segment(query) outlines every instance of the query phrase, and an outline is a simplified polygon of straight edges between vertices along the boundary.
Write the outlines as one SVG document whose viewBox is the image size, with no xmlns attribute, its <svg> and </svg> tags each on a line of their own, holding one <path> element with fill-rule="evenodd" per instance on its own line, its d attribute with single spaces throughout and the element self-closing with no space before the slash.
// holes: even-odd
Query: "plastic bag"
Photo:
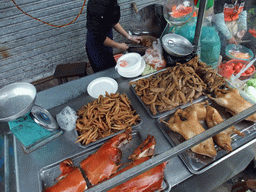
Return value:
<svg viewBox="0 0 256 192">
<path fill-rule="evenodd" d="M 201 45 L 200 60 L 204 62 L 208 65 L 210 65 L 214 68 L 216 68 L 219 59 L 221 47 L 221 44 L 220 39 L 216 30 L 215 31 L 215 27 L 211 27 L 205 26 L 202 29 L 202 31 L 200 41 Z M 215 63 L 215 65 L 212 64 Z"/>
<path fill-rule="evenodd" d="M 175 26 L 172 28 L 172 32 L 174 33 L 182 36 L 189 40 L 192 44 L 193 43 L 195 34 L 197 18 L 193 17 L 193 19 L 192 17 L 190 21 L 185 24 L 181 26 Z"/>
<path fill-rule="evenodd" d="M 145 52 L 145 56 L 144 54 L 143 59 L 145 60 L 146 64 L 150 65 L 152 67 L 157 70 L 163 69 L 166 65 L 166 62 L 163 56 L 163 52 L 161 44 L 159 39 L 156 41 L 154 41 L 152 47 L 147 49 Z"/>
<path fill-rule="evenodd" d="M 244 88 L 244 92 L 252 99 L 256 102 L 256 91 L 255 87 L 251 86 L 247 86 Z"/>
<path fill-rule="evenodd" d="M 61 128 L 67 131 L 73 130 L 76 126 L 76 121 L 78 117 L 76 114 L 76 113 L 73 109 L 68 106 L 64 108 L 60 113 L 56 115 L 56 119 L 60 127 Z"/>
<path fill-rule="evenodd" d="M 140 75 L 144 76 L 152 73 L 158 70 L 156 70 L 156 69 L 151 66 L 147 64 L 146 64 L 145 68 L 142 74 Z"/>
<path fill-rule="evenodd" d="M 220 54 L 221 46 L 221 42 L 218 34 L 215 28 L 216 27 L 213 27 L 209 21 L 205 20 L 203 24 L 200 39 L 199 46 L 200 44 L 200 60 L 204 62 L 208 65 L 214 67 L 212 68 L 216 68 L 218 63 Z M 177 26 L 172 29 L 172 33 L 173 32 L 186 38 L 187 39 L 193 44 L 195 34 L 197 18 L 193 17 L 189 22 L 182 26 Z"/>
</svg>

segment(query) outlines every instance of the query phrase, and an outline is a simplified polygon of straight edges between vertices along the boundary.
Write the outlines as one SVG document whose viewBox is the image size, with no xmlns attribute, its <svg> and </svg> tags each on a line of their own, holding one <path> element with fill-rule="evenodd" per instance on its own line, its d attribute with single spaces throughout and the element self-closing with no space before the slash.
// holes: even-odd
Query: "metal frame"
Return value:
<svg viewBox="0 0 256 192">
<path fill-rule="evenodd" d="M 256 103 L 253 106 L 232 117 L 210 129 L 209 129 L 202 133 L 182 143 L 171 149 L 156 156 L 151 159 L 136 166 L 122 173 L 116 177 L 114 177 L 91 188 L 85 191 L 91 192 L 98 191 L 107 191 L 125 182 L 158 165 L 169 160 L 170 159 L 188 150 L 192 147 L 213 136 L 223 131 L 229 127 L 245 119 L 250 116 L 256 112 Z M 206 0 L 201 0 L 199 6 L 198 18 L 197 21 L 195 35 L 193 43 L 195 47 L 194 51 L 196 52 L 197 50 L 202 28 L 202 24 L 204 16 L 204 12 L 206 5 Z"/>
<path fill-rule="evenodd" d="M 198 46 L 199 42 L 201 33 L 202 25 L 204 17 L 204 14 L 206 6 L 206 1 L 208 0 L 201 0 L 199 6 L 198 16 L 197 20 L 195 33 L 193 45 L 194 45 L 194 50 L 196 53 Z"/>
<path fill-rule="evenodd" d="M 197 135 L 190 139 L 165 152 L 160 154 L 157 156 L 145 162 L 122 173 L 116 177 L 114 177 L 104 182 L 99 184 L 94 187 L 87 190 L 88 192 L 99 191 L 107 191 L 114 187 L 118 186 L 122 183 L 127 181 L 156 166 L 162 163 L 167 161 L 173 157 L 182 153 L 194 146 L 211 137 L 223 131 L 229 127 L 241 121 L 250 116 L 256 112 L 256 104 L 251 107 L 232 117 L 212 128 L 198 135 Z"/>
</svg>

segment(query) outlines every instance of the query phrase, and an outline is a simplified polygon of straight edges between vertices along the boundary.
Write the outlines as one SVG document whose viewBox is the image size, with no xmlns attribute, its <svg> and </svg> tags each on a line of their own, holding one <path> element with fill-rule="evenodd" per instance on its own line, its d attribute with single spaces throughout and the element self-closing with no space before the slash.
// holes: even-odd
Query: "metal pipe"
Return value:
<svg viewBox="0 0 256 192">
<path fill-rule="evenodd" d="M 152 158 L 147 161 L 140 164 L 122 173 L 117 176 L 110 179 L 104 182 L 99 184 L 94 187 L 87 190 L 86 189 L 87 192 L 100 191 L 107 191 L 119 185 L 124 182 L 125 182 L 158 165 L 169 160 L 170 159 L 188 150 L 192 147 L 213 136 L 233 125 L 240 122 L 241 121 L 250 116 L 256 112 L 256 104 L 251 107 L 230 118 L 225 121 L 202 133 L 197 135 L 186 141 L 169 150 L 158 155 Z"/>
<path fill-rule="evenodd" d="M 193 45 L 194 45 L 194 51 L 197 52 L 199 42 L 201 33 L 202 25 L 204 16 L 204 12 L 206 7 L 206 1 L 208 0 L 200 0 L 198 15 L 197 20 L 195 33 Z"/>
</svg>

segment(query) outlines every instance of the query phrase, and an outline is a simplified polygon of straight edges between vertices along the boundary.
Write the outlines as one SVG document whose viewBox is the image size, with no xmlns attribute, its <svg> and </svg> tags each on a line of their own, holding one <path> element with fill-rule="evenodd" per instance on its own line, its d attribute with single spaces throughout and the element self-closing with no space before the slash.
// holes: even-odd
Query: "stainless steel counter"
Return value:
<svg viewBox="0 0 256 192">
<path fill-rule="evenodd" d="M 39 190 L 39 170 L 44 167 L 83 151 L 85 149 L 76 144 L 76 137 L 73 131 L 66 132 L 57 138 L 32 152 L 28 154 L 25 154 L 19 141 L 11 134 L 7 134 L 9 129 L 7 123 L 0 123 L 0 132 L 5 138 L 5 177 L 3 181 L 5 186 L 6 191 L 28 191 L 34 192 Z M 38 93 L 36 101 L 36 104 L 49 110 L 53 116 L 59 113 L 64 107 L 69 106 L 75 110 L 79 109 L 85 104 L 94 100 L 86 91 L 87 85 L 95 78 L 104 76 L 113 78 L 118 82 L 118 93 L 126 93 L 137 113 L 140 114 L 143 123 L 138 129 L 143 139 L 149 134 L 155 135 L 156 141 L 156 146 L 155 153 L 160 154 L 172 148 L 170 144 L 156 125 L 156 120 L 150 117 L 130 89 L 128 84 L 131 79 L 122 78 L 113 68 L 108 70 L 101 72 L 63 84 L 58 86 Z M 167 182 L 172 186 L 172 191 L 210 191 L 241 171 L 248 165 L 256 154 L 254 145 L 250 145 L 238 153 L 232 156 L 205 172 L 199 175 L 193 175 L 185 166 L 178 156 L 171 158 L 165 170 L 166 178 Z M 14 148 L 14 155 L 8 155 L 9 146 Z"/>
</svg>

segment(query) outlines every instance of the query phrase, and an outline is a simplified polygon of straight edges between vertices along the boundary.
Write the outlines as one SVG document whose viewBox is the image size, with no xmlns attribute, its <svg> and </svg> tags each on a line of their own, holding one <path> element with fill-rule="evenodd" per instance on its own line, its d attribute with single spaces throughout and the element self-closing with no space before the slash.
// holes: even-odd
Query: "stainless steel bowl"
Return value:
<svg viewBox="0 0 256 192">
<path fill-rule="evenodd" d="M 167 34 L 162 37 L 162 45 L 164 49 L 169 55 L 177 57 L 183 57 L 188 55 L 192 53 L 193 51 L 193 46 L 189 40 L 184 37 L 183 36 L 172 33 L 168 34 Z"/>
<path fill-rule="evenodd" d="M 32 84 L 24 82 L 17 82 L 19 83 L 14 83 L 6 86 L 0 89 L 0 121 L 5 122 L 7 122 L 15 120 L 18 118 L 22 117 L 29 113 L 34 104 L 37 92 L 35 87 Z"/>
</svg>

